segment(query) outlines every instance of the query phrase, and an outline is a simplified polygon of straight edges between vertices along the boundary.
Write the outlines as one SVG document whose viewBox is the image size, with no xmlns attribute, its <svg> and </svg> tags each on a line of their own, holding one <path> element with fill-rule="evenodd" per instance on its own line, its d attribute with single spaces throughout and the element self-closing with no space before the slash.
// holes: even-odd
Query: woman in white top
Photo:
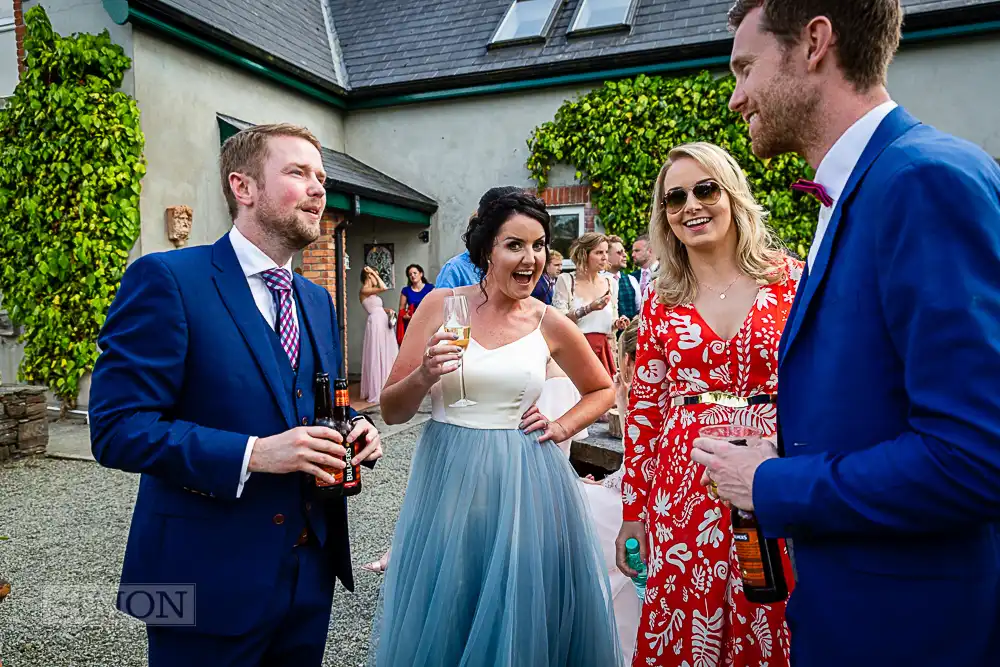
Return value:
<svg viewBox="0 0 1000 667">
<path fill-rule="evenodd" d="M 610 378 L 616 374 L 613 346 L 615 332 L 626 327 L 629 320 L 618 315 L 618 284 L 601 273 L 608 265 L 608 241 L 604 234 L 589 232 L 576 239 L 570 249 L 570 258 L 576 266 L 575 272 L 561 275 L 557 281 L 552 304 L 578 326 Z"/>
<path fill-rule="evenodd" d="M 608 573 L 573 467 L 554 445 L 589 424 L 613 404 L 613 385 L 577 328 L 558 312 L 530 296 L 546 264 L 550 217 L 541 199 L 521 191 L 501 196 L 481 208 L 470 222 L 465 240 L 471 259 L 484 276 L 478 286 L 434 290 L 416 311 L 381 398 L 382 416 L 389 425 L 409 421 L 429 393 L 432 399 L 432 418 L 425 426 L 413 459 L 407 489 L 393 538 L 391 566 L 387 569 L 370 645 L 369 666 L 386 667 L 541 665 L 552 667 L 611 667 L 623 665 L 613 613 Z M 546 420 L 534 405 L 541 392 L 549 359 L 554 357 L 580 391 L 583 399 L 557 421 Z M 455 294 L 467 299 L 471 331 L 464 355 L 443 327 L 445 298 Z M 457 408 L 462 382 L 455 370 L 462 359 L 465 396 L 476 404 Z"/>
</svg>

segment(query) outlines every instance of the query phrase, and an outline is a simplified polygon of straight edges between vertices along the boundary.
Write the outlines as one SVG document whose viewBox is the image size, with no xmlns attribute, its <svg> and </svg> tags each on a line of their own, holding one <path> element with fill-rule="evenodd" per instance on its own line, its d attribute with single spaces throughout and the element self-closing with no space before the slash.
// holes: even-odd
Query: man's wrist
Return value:
<svg viewBox="0 0 1000 667">
<path fill-rule="evenodd" d="M 374 428 L 375 423 L 368 415 L 359 413 L 350 419 L 350 424 L 352 427 L 356 425 L 358 421 L 364 420 L 370 423 Z"/>
</svg>

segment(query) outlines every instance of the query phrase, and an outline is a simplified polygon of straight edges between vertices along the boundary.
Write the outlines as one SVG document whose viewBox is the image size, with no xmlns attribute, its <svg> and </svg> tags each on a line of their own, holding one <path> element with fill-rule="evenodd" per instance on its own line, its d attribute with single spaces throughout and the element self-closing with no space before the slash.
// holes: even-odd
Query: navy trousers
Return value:
<svg viewBox="0 0 1000 667">
<path fill-rule="evenodd" d="M 282 563 L 277 585 L 260 625 L 244 636 L 219 636 L 194 633 L 189 630 L 147 625 L 149 667 L 175 667 L 180 664 L 196 667 L 248 667 L 260 665 L 279 667 L 321 667 L 331 614 L 334 577 L 329 562 L 329 555 L 312 543 L 292 549 Z"/>
</svg>

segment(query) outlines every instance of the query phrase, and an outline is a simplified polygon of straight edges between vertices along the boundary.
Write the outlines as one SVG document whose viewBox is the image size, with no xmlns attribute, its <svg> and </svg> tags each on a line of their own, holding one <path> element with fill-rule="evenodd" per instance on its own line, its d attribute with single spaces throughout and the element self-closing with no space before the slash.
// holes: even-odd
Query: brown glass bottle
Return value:
<svg viewBox="0 0 1000 667">
<path fill-rule="evenodd" d="M 346 438 L 349 428 L 345 418 L 342 423 L 338 423 L 331 391 L 329 374 L 320 372 L 315 374 L 314 388 L 315 396 L 313 425 L 326 427 L 338 431 Z M 344 471 L 330 468 L 323 469 L 334 477 L 335 481 L 332 485 L 318 477 L 314 477 L 314 493 L 319 498 L 331 498 L 343 496 Z"/>
<path fill-rule="evenodd" d="M 788 596 L 788 590 L 781 558 L 781 548 L 777 538 L 766 538 L 753 513 L 740 510 L 734 507 L 731 512 L 734 541 L 742 578 L 744 595 L 748 601 L 758 604 L 769 604 L 784 601 Z M 731 444 L 746 446 L 748 441 L 742 439 L 733 439 Z"/>
<path fill-rule="evenodd" d="M 347 379 L 338 378 L 335 382 L 334 419 L 338 425 L 343 424 L 346 430 L 340 432 L 344 435 L 344 446 L 346 450 L 346 467 L 343 472 L 343 486 L 342 495 L 347 496 L 353 496 L 361 492 L 360 465 L 352 465 L 351 461 L 363 448 L 363 439 L 359 439 L 352 443 L 347 443 L 347 435 L 352 430 L 349 423 L 349 408 L 350 404 Z"/>
</svg>

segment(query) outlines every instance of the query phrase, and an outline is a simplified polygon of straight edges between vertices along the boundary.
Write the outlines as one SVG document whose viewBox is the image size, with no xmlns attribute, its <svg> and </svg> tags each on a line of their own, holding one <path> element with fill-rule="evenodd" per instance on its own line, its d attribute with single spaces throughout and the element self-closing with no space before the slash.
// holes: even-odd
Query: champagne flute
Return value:
<svg viewBox="0 0 1000 667">
<path fill-rule="evenodd" d="M 457 336 L 458 338 L 450 343 L 463 349 L 463 359 L 459 361 L 460 385 L 461 396 L 460 400 L 449 406 L 458 408 L 476 405 L 476 402 L 467 399 L 464 378 L 464 351 L 470 342 L 471 332 L 471 321 L 466 297 L 462 295 L 445 296 L 444 307 L 444 330 Z"/>
</svg>

